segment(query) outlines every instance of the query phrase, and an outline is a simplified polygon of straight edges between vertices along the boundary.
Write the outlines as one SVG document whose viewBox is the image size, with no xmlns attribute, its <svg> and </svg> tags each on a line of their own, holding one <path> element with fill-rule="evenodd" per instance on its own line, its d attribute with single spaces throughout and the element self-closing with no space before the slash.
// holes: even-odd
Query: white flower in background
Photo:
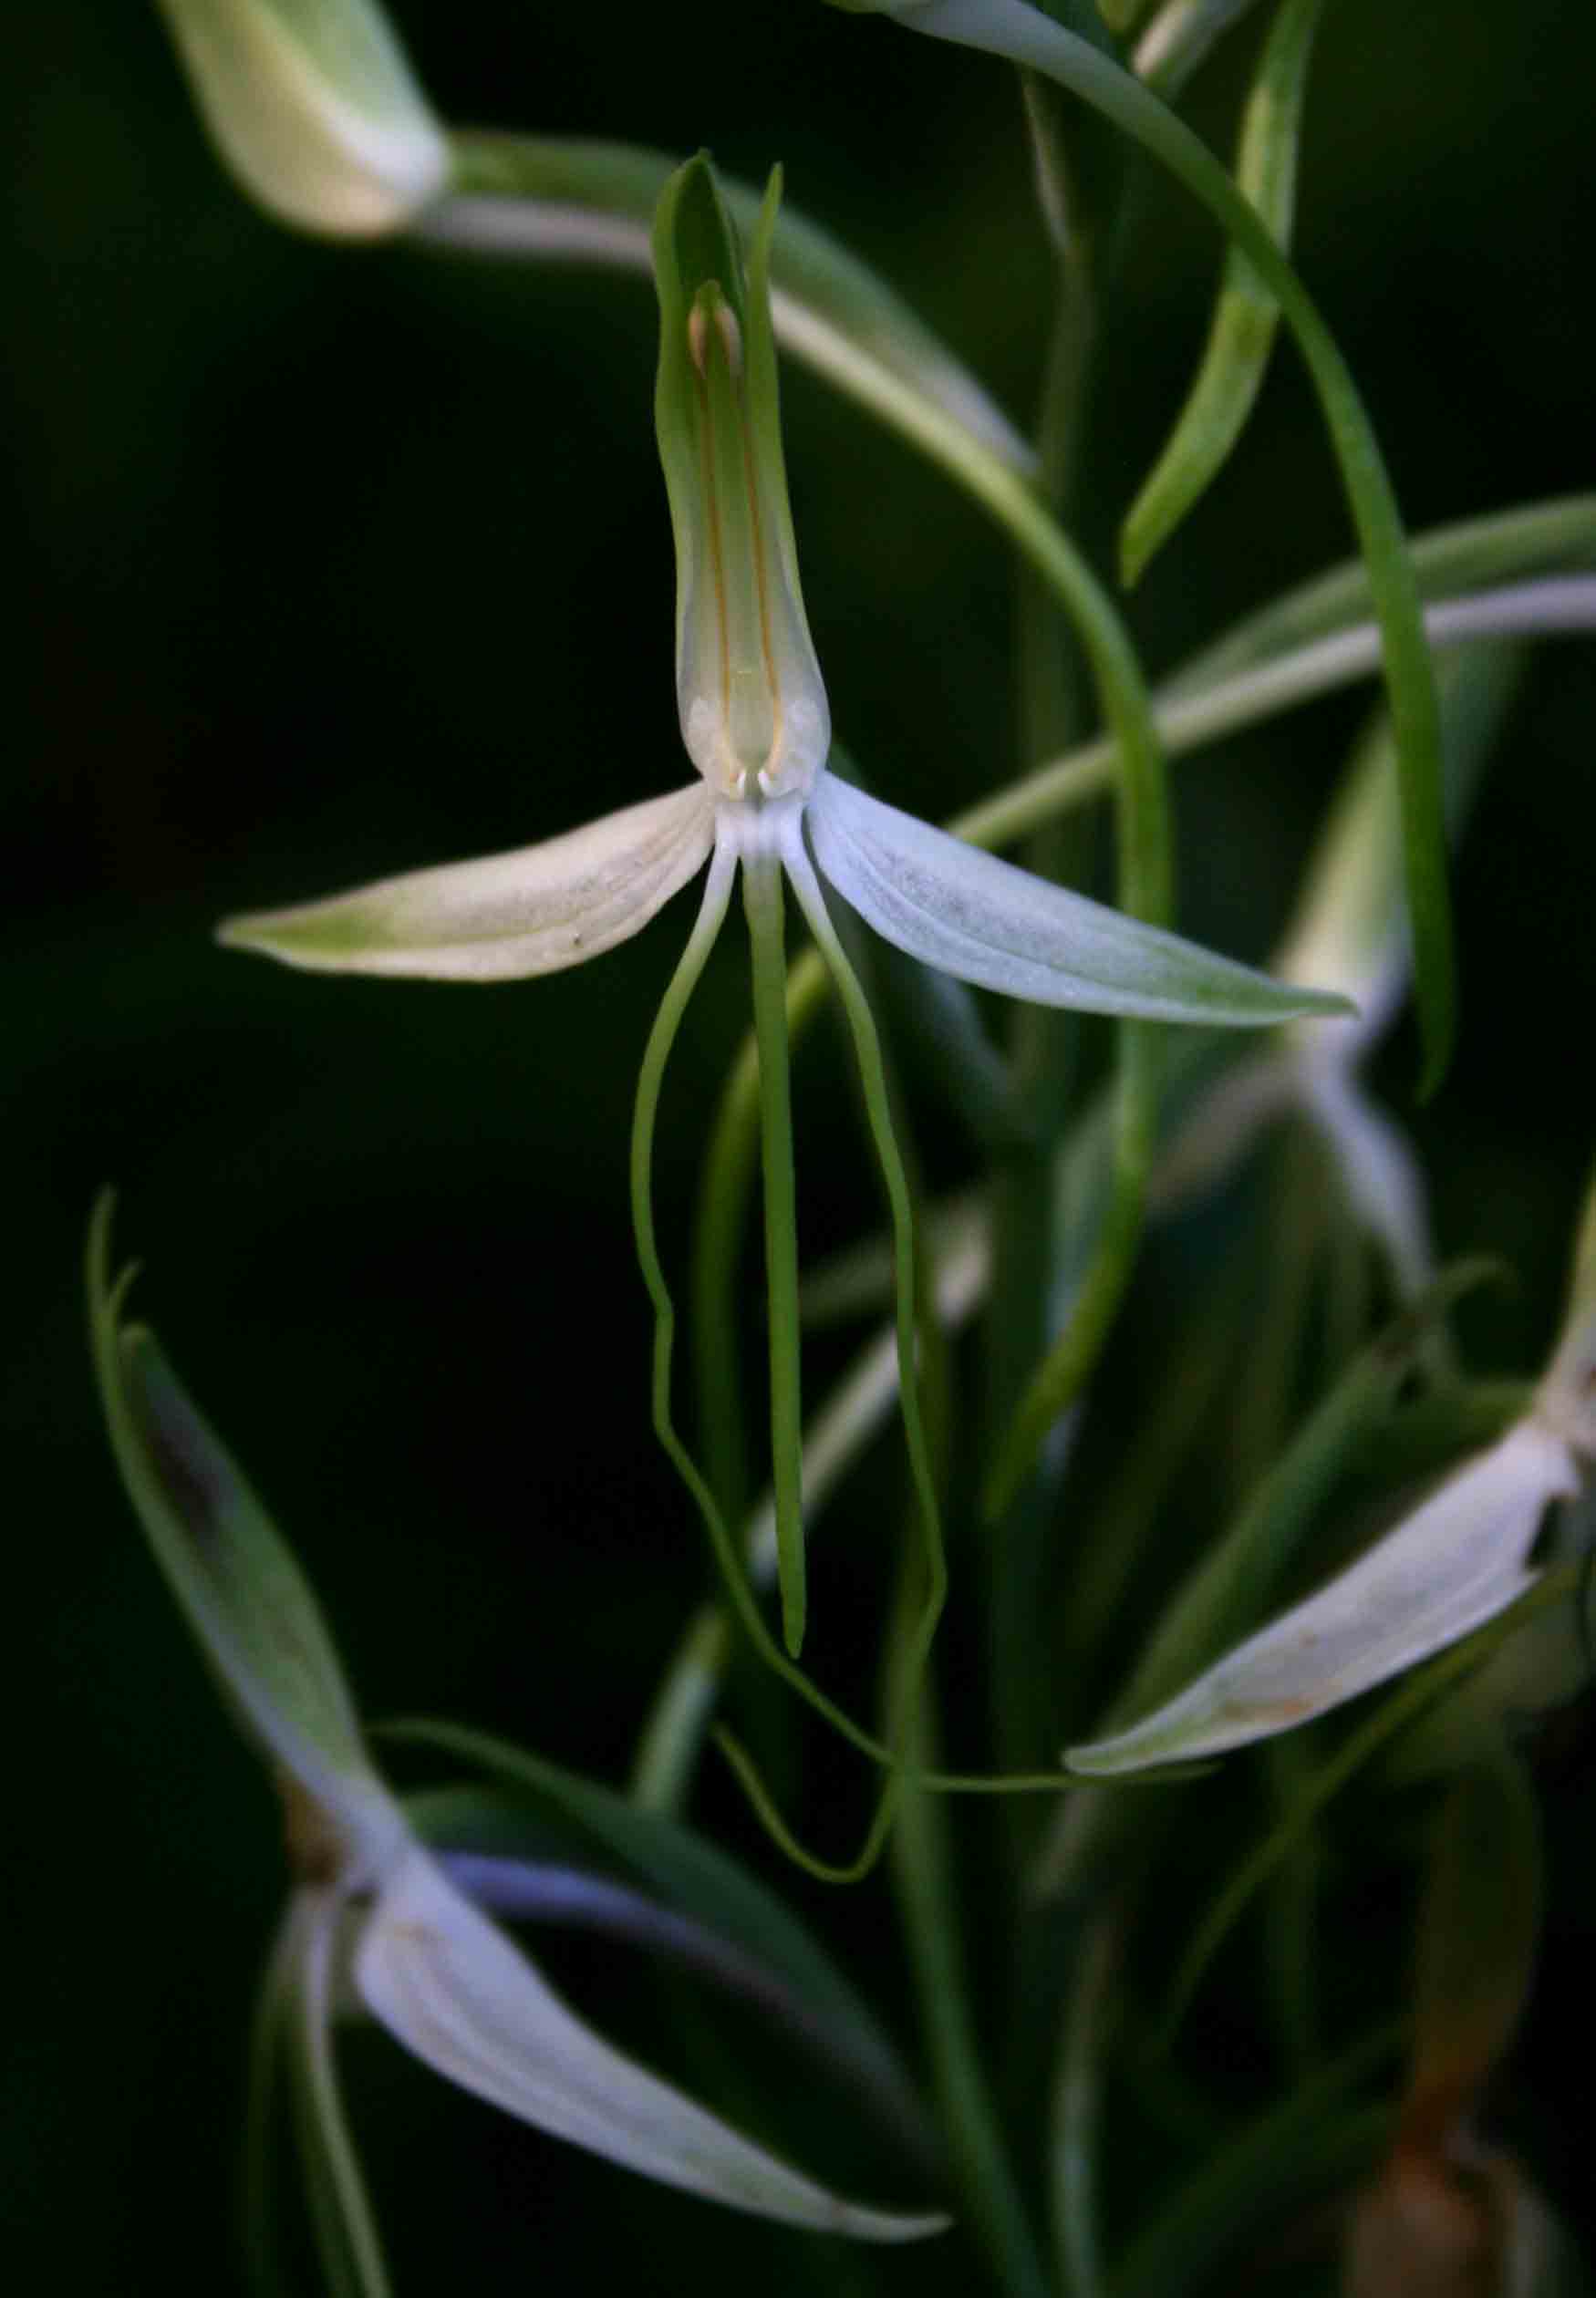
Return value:
<svg viewBox="0 0 1596 2298">
<path fill-rule="evenodd" d="M 271 1768 L 284 1797 L 295 1883 L 268 1979 L 266 2041 L 297 2075 L 308 2166 L 331 2194 L 339 2240 L 357 2288 L 368 2298 L 387 2289 L 380 2253 L 343 2116 L 329 2040 L 336 2001 L 351 1994 L 405 2049 L 451 2082 L 545 2131 L 656 2179 L 789 2224 L 886 2241 L 937 2232 L 945 2218 L 861 2209 L 815 2184 L 604 2042 L 565 2005 L 506 1935 L 458 1889 L 371 1764 L 337 1656 L 300 1569 L 228 1455 L 171 1374 L 151 1333 L 121 1319 L 131 1268 L 112 1283 L 109 1268 L 109 1199 L 97 1212 L 89 1247 L 90 1314 L 97 1367 L 118 1464 L 155 1555 L 229 1706 Z"/>
<path fill-rule="evenodd" d="M 246 190 L 271 213 L 294 225 L 340 235 L 374 236 L 400 227 L 438 195 L 451 172 L 447 142 L 383 14 L 367 0 L 160 0 L 207 127 L 221 154 Z"/>
<path fill-rule="evenodd" d="M 1575 1498 L 1596 1464 L 1596 1202 L 1593 1196 L 1577 1258 L 1571 1302 L 1561 1337 L 1527 1411 L 1498 1442 L 1445 1477 L 1426 1500 L 1320 1590 L 1234 1647 L 1180 1692 L 1123 1732 L 1065 1751 L 1070 1769 L 1097 1776 L 1212 1755 L 1301 1724 L 1437 1653 L 1506 1610 L 1539 1576 L 1532 1558 L 1549 1506 Z"/>
</svg>

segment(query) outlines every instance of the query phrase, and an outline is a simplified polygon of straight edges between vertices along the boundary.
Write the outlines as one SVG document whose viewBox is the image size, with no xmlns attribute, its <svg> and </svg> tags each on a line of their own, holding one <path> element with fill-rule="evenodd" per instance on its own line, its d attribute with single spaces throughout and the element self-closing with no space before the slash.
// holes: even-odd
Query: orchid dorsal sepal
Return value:
<svg viewBox="0 0 1596 2298">
<path fill-rule="evenodd" d="M 332 2068 L 330 2024 L 340 1982 L 400 2044 L 437 2073 L 527 2121 L 647 2176 L 786 2223 L 883 2241 L 916 2239 L 947 2225 L 939 2214 L 870 2210 L 849 2203 L 806 2178 L 611 2046 L 567 2010 L 534 1967 L 450 1879 L 369 1760 L 337 1659 L 301 1569 L 217 1438 L 168 1369 L 150 1333 L 123 1320 L 128 1278 L 110 1278 L 109 1197 L 96 1209 L 88 1258 L 93 1349 L 117 1461 L 153 1552 L 221 1687 L 282 1786 L 296 1885 L 279 1957 L 275 1959 L 256 2054 L 258 2095 L 281 2048 L 291 2040 L 300 2080 L 306 2159 L 329 2218 L 328 2249 L 354 2268 L 353 2286 L 368 2298 L 387 2286 Z"/>
<path fill-rule="evenodd" d="M 224 160 L 248 192 L 281 221 L 335 236 L 370 237 L 401 229 L 442 191 L 451 171 L 448 145 L 385 16 L 370 0 L 160 0 L 208 129 Z"/>
<path fill-rule="evenodd" d="M 803 604 L 784 471 L 769 285 L 770 247 L 781 196 L 781 170 L 772 171 L 745 275 L 735 231 L 708 160 L 701 155 L 673 175 L 660 201 L 653 236 L 661 324 L 655 424 L 669 502 L 677 558 L 677 687 L 683 744 L 713 792 L 736 800 L 808 794 L 830 749 L 829 709 Z"/>
</svg>

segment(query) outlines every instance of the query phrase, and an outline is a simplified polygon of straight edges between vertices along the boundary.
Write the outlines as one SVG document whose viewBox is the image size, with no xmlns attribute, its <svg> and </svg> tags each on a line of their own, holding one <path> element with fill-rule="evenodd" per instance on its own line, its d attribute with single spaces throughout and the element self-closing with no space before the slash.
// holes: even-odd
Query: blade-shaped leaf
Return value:
<svg viewBox="0 0 1596 2298">
<path fill-rule="evenodd" d="M 1071 1769 L 1104 1775 L 1215 1754 L 1294 1727 L 1438 1652 L 1508 1608 L 1538 1577 L 1527 1562 L 1547 1506 L 1578 1489 L 1569 1446 L 1531 1419 L 1518 1424 L 1500 1443 L 1449 1478 L 1426 1503 L 1327 1586 L 1238 1645 L 1178 1695 L 1124 1733 L 1067 1751 Z"/>
<path fill-rule="evenodd" d="M 1120 568 L 1125 584 L 1134 584 L 1219 472 L 1247 422 L 1266 373 L 1278 324 L 1278 305 L 1239 251 L 1228 255 L 1224 280 L 1199 370 L 1163 452 L 1124 521 Z M 1236 166 L 1237 182 L 1282 245 L 1289 243 L 1295 202 L 1298 149 L 1311 52 L 1323 0 L 1282 0 L 1249 98 Z"/>
<path fill-rule="evenodd" d="M 97 1205 L 88 1247 L 91 1334 L 101 1392 L 119 1468 L 162 1572 L 224 1690 L 264 1745 L 319 1802 L 339 1809 L 388 1800 L 362 1747 L 353 1705 L 311 1589 L 292 1556 L 231 1458 L 171 1372 L 152 1334 L 142 1326 L 122 1326 L 119 1313 L 131 1270 L 113 1285 L 108 1273 L 112 1199 L 107 1195 Z"/>
<path fill-rule="evenodd" d="M 806 812 L 815 860 L 827 881 L 886 939 L 912 956 L 973 983 L 1039 1003 L 1167 1020 L 1261 1027 L 1311 1013 L 1341 1013 L 1349 1009 L 1340 997 L 1289 987 L 989 855 L 828 774 L 822 777 Z"/>
<path fill-rule="evenodd" d="M 1431 664 L 1403 529 L 1374 434 L 1346 365 L 1314 303 L 1259 217 L 1200 139 L 1131 76 L 1024 0 L 869 0 L 911 29 L 1036 69 L 1090 105 L 1156 156 L 1218 220 L 1277 302 L 1306 362 L 1328 430 L 1365 560 L 1376 618 L 1382 626 L 1384 671 L 1399 757 L 1405 881 L 1415 950 L 1416 999 L 1425 1051 L 1424 1090 L 1433 1090 L 1446 1068 L 1455 1030 L 1453 938 L 1441 803 L 1439 731 Z"/>
<path fill-rule="evenodd" d="M 664 2182 L 782 2222 L 880 2241 L 911 2240 L 938 2231 L 947 2221 L 936 2216 L 876 2211 L 848 2204 L 804 2178 L 606 2044 L 564 2005 L 506 1937 L 454 1889 L 430 1857 L 417 1848 L 399 1867 L 362 1933 L 353 1965 L 356 1987 L 372 2013 L 409 2050 L 458 2085 L 550 2133 Z"/>
<path fill-rule="evenodd" d="M 1035 452 L 971 374 L 880 278 L 830 233 L 788 207 L 779 221 L 772 257 L 772 316 L 781 347 L 889 426 L 905 433 L 956 477 L 962 471 L 966 438 L 1027 477 L 1036 469 Z M 480 251 L 649 271 L 653 212 L 678 158 L 646 147 L 586 139 L 562 140 L 468 130 L 451 136 L 451 190 L 418 221 L 421 237 Z M 752 237 L 762 195 L 751 185 L 722 178 L 725 202 L 740 231 Z"/>
<path fill-rule="evenodd" d="M 396 875 L 345 894 L 285 909 L 233 917 L 218 929 L 221 940 L 310 970 L 483 981 L 537 976 L 581 963 L 637 933 L 704 864 L 713 840 L 713 803 L 702 783 L 634 805 L 528 848 Z"/>
</svg>

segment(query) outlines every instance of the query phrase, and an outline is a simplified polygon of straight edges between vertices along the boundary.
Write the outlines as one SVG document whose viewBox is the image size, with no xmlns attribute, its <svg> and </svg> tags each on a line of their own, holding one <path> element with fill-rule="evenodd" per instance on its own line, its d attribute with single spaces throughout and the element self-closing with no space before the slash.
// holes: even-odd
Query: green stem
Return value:
<svg viewBox="0 0 1596 2298">
<path fill-rule="evenodd" d="M 1112 1910 L 1096 1920 L 1077 1956 L 1054 2096 L 1052 2141 L 1054 2244 L 1067 2298 L 1103 2298 L 1107 2285 L 1102 2264 L 1096 2190 L 1103 2064 L 1112 1979 L 1117 1949 L 1116 1916 Z"/>
<path fill-rule="evenodd" d="M 892 1849 L 892 1867 L 936 2093 L 950 2138 L 957 2173 L 969 2200 L 969 2218 L 1010 2298 L 1049 2298 L 1049 2281 L 1014 2179 L 984 2069 L 982 2053 L 972 2018 L 956 1917 L 950 1848 L 945 1815 L 928 1797 L 909 1788 L 904 1795 Z M 917 1761 L 935 1756 L 934 1724 L 922 1697 L 913 1708 L 907 1749 Z M 888 1703 L 895 1711 L 903 1704 L 907 1671 L 915 1668 L 913 1655 L 895 1638 Z"/>
</svg>

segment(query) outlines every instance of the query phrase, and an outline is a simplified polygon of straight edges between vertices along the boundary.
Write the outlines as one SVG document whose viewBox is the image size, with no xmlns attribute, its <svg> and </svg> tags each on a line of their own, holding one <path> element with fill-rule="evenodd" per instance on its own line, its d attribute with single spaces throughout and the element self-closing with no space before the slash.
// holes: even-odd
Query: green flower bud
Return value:
<svg viewBox="0 0 1596 2298">
<path fill-rule="evenodd" d="M 225 162 L 252 197 L 281 221 L 333 235 L 370 236 L 399 228 L 440 190 L 449 170 L 448 145 L 384 16 L 366 0 L 161 0 L 208 129 Z"/>
</svg>

